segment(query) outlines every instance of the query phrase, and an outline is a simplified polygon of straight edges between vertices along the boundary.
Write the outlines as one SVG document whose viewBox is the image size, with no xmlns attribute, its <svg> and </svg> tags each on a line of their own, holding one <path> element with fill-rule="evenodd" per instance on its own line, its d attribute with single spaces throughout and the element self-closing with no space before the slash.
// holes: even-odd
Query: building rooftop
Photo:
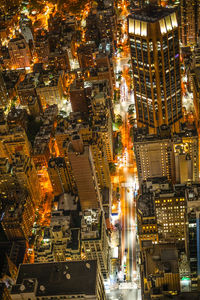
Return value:
<svg viewBox="0 0 200 300">
<path fill-rule="evenodd" d="M 128 17 L 130 18 L 147 22 L 153 23 L 158 21 L 161 19 L 166 17 L 176 11 L 176 8 L 165 8 L 160 6 L 148 5 L 147 6 L 141 9 L 135 10 L 133 11 L 135 12 Z"/>
<path fill-rule="evenodd" d="M 158 277 L 162 277 L 164 272 L 165 273 L 178 273 L 178 252 L 174 244 L 153 244 L 151 248 L 146 250 L 145 256 L 146 258 L 145 263 L 146 261 L 146 271 L 149 276 L 154 274 Z"/>
<path fill-rule="evenodd" d="M 143 217 L 151 217 L 155 216 L 155 209 L 153 199 L 153 195 L 150 193 L 147 193 L 140 195 L 138 198 L 137 204 L 138 208 L 142 213 Z"/>
<path fill-rule="evenodd" d="M 26 202 L 28 202 L 31 200 L 28 198 L 27 191 L 21 190 L 19 193 L 18 199 L 14 200 L 16 201 L 12 203 L 13 204 L 7 206 L 5 212 L 5 214 L 3 220 L 6 222 L 12 222 L 14 223 L 17 219 L 20 223 L 22 221 L 22 217 L 24 212 L 26 208 Z"/>
<path fill-rule="evenodd" d="M 4 275 L 5 274 L 9 275 L 10 273 L 9 268 L 8 261 L 6 256 L 8 256 L 14 264 L 18 267 L 23 261 L 26 250 L 26 242 L 25 240 L 15 241 L 4 241 L 0 240 L 0 247 L 1 251 L 0 256 L 0 277 L 2 278 Z M 2 299 L 1 296 L 0 299 Z"/>
<path fill-rule="evenodd" d="M 24 70 L 22 69 L 23 70 L 19 69 L 21 70 L 7 70 L 2 72 L 3 79 L 5 83 L 7 90 L 12 89 L 14 89 L 16 86 L 18 82 L 19 84 L 20 78 L 24 73 Z"/>
<path fill-rule="evenodd" d="M 20 82 L 18 86 L 18 90 L 20 91 L 24 89 L 29 89 L 33 88 L 31 89 L 35 88 L 36 84 L 36 82 L 38 79 L 39 74 L 32 73 L 28 73 L 27 75 L 26 73 L 24 80 Z"/>
<path fill-rule="evenodd" d="M 156 199 L 158 198 L 173 197 L 184 197 L 185 195 L 185 189 L 186 185 L 184 184 L 178 184 L 172 185 L 170 181 L 165 177 L 157 177 L 155 178 L 150 178 L 142 183 L 142 193 L 141 198 L 145 197 L 145 199 L 149 199 L 152 197 L 149 195 L 153 194 Z"/>
<path fill-rule="evenodd" d="M 28 292 L 33 286 L 37 281 L 38 285 L 35 286 L 36 290 L 36 296 L 40 297 L 44 296 L 59 295 L 78 295 L 82 294 L 89 295 L 96 295 L 97 260 L 86 260 L 84 261 L 72 261 L 64 262 L 48 263 L 24 264 L 20 265 L 18 276 L 16 284 L 12 288 L 11 295 L 16 294 Z"/>
<path fill-rule="evenodd" d="M 183 292 L 177 295 L 173 296 L 170 295 L 169 297 L 166 295 L 161 299 L 166 300 L 172 299 L 175 300 L 187 300 L 191 298 L 194 300 L 198 300 L 200 299 L 200 295 L 198 291 L 196 292 Z"/>
<path fill-rule="evenodd" d="M 86 210 L 83 212 L 83 216 L 81 222 L 81 232 L 82 240 L 93 239 L 100 239 L 101 237 L 102 216 L 98 210 L 92 209 L 90 210 Z"/>
<path fill-rule="evenodd" d="M 65 193 L 59 196 L 58 205 L 58 210 L 71 211 L 76 211 L 77 209 L 77 205 L 78 199 L 77 195 L 73 195 L 69 193 Z"/>
<path fill-rule="evenodd" d="M 196 137 L 198 136 L 196 128 L 194 126 L 190 127 L 185 123 L 183 123 L 180 132 L 176 133 L 175 131 L 173 135 L 172 136 L 169 127 L 166 125 L 162 125 L 158 130 L 157 134 L 148 134 L 145 129 L 139 128 L 134 130 L 134 142 L 137 143 L 145 143 L 145 144 L 149 142 L 154 143 L 152 142 L 157 142 L 161 140 L 167 140 L 175 142 L 182 139 L 183 138 Z"/>
</svg>

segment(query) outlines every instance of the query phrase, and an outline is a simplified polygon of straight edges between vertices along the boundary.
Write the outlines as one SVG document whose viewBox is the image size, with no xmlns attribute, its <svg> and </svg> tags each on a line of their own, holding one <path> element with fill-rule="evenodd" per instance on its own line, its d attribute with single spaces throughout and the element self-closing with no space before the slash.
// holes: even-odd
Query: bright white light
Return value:
<svg viewBox="0 0 200 300">
<path fill-rule="evenodd" d="M 118 247 L 115 247 L 113 250 L 113 258 L 118 258 Z"/>
<path fill-rule="evenodd" d="M 130 18 L 129 21 L 129 33 L 130 33 L 134 34 L 135 32 L 134 20 Z"/>
<path fill-rule="evenodd" d="M 118 276 L 119 280 L 123 280 L 124 276 L 123 272 L 121 270 L 119 273 L 118 271 Z"/>
<path fill-rule="evenodd" d="M 134 104 L 135 104 L 134 93 L 132 92 L 130 97 L 130 101 Z"/>
</svg>

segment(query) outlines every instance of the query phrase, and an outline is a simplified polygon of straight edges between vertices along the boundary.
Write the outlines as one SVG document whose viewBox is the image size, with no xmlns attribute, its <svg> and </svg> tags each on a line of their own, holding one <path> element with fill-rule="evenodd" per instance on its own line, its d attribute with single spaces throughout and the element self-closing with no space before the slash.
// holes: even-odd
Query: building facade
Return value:
<svg viewBox="0 0 200 300">
<path fill-rule="evenodd" d="M 134 93 L 136 106 L 136 111 L 137 121 L 139 126 L 147 126 L 151 132 L 155 132 L 155 128 L 163 124 L 171 125 L 173 130 L 178 130 L 179 126 L 179 121 L 182 117 L 181 85 L 180 64 L 179 37 L 179 31 L 176 13 L 174 9 L 169 9 L 161 7 L 147 6 L 129 17 L 128 22 L 129 37 L 131 50 L 131 57 L 133 72 Z"/>
<path fill-rule="evenodd" d="M 31 234 L 32 229 L 34 221 L 34 216 L 35 210 L 31 198 L 27 193 L 27 192 L 22 190 L 20 193 L 15 193 L 14 198 L 13 197 L 14 202 L 9 204 L 6 208 L 4 216 L 2 222 L 2 226 L 5 233 L 9 241 L 10 240 L 25 239 L 28 241 Z"/>
<path fill-rule="evenodd" d="M 99 208 L 100 198 L 100 193 L 97 180 L 95 166 L 93 160 L 91 151 L 88 146 L 84 146 L 82 141 L 79 136 L 73 136 L 70 145 L 69 143 L 68 154 L 69 160 L 72 167 L 72 172 L 74 177 L 78 192 L 81 206 L 82 210 L 95 208 Z"/>
<path fill-rule="evenodd" d="M 149 136 L 144 137 L 138 138 L 134 145 L 135 145 L 136 163 L 137 163 L 138 177 L 140 184 L 144 180 L 149 178 L 166 176 L 170 180 L 175 181 L 174 166 L 173 152 L 172 143 L 169 138 L 160 139 L 156 136 Z"/>
<path fill-rule="evenodd" d="M 31 62 L 31 53 L 28 45 L 25 40 L 22 36 L 20 36 L 13 39 L 11 39 L 8 45 L 8 49 L 10 57 L 11 69 L 28 68 L 30 68 Z"/>
<path fill-rule="evenodd" d="M 96 259 L 99 263 L 103 277 L 106 279 L 109 273 L 109 252 L 108 237 L 106 233 L 106 226 L 103 212 L 96 210 L 89 209 L 84 211 L 83 210 L 83 214 L 81 222 L 81 230 L 82 246 L 82 250 L 86 259 Z"/>
<path fill-rule="evenodd" d="M 196 130 L 187 130 L 182 132 L 182 131 L 178 134 L 173 136 L 173 149 L 175 162 L 176 180 L 177 183 L 198 182 L 199 180 L 199 144 L 198 135 Z"/>
<path fill-rule="evenodd" d="M 13 155 L 12 172 L 15 176 L 18 182 L 21 187 L 28 190 L 32 199 L 32 201 L 35 207 L 37 207 L 40 203 L 42 198 L 41 195 L 41 189 L 37 174 L 37 172 L 32 158 L 27 156 L 25 156 L 18 154 Z"/>
<path fill-rule="evenodd" d="M 191 46 L 196 44 L 198 38 L 200 26 L 199 25 L 199 21 L 198 19 L 200 15 L 200 5 L 198 0 L 193 0 L 189 1 L 185 0 L 181 0 L 180 3 L 181 23 L 181 40 L 183 45 L 186 46 Z"/>
<path fill-rule="evenodd" d="M 60 157 L 55 157 L 57 158 L 51 158 L 48 163 L 48 173 L 52 184 L 53 190 L 55 196 L 59 195 L 63 193 L 70 192 L 72 189 L 72 180 L 71 175 L 68 169 L 68 164 L 66 163 L 64 158 Z"/>
</svg>

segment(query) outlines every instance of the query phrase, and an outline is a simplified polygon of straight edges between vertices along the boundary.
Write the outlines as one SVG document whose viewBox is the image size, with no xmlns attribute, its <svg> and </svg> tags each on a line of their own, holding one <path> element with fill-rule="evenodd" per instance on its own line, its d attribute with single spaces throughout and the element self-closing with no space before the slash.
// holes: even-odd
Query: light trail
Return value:
<svg viewBox="0 0 200 300">
<path fill-rule="evenodd" d="M 117 167 L 116 174 L 113 178 L 112 182 L 115 187 L 117 183 L 119 185 L 121 197 L 120 201 L 121 205 L 121 212 L 119 215 L 119 220 L 121 224 L 121 243 L 120 256 L 121 260 L 120 275 L 120 280 L 123 280 L 125 273 L 126 275 L 125 286 L 124 288 L 130 291 L 119 296 L 120 288 L 113 293 L 113 296 L 117 299 L 129 299 L 133 300 L 140 299 L 140 293 L 137 284 L 137 280 L 139 277 L 136 261 L 136 249 L 137 245 L 136 240 L 136 210 L 134 198 L 135 191 L 138 187 L 138 182 L 136 164 L 133 148 L 133 143 L 130 139 L 129 132 L 128 115 L 127 111 L 130 104 L 134 104 L 134 96 L 133 91 L 130 90 L 131 84 L 131 80 L 129 72 L 129 64 L 130 56 L 129 49 L 126 44 L 127 34 L 127 25 L 126 20 L 127 13 L 126 11 L 126 7 L 121 15 L 120 20 L 122 27 L 124 41 L 122 46 L 124 51 L 116 54 L 115 62 L 114 66 L 115 70 L 115 74 L 122 74 L 121 80 L 116 83 L 118 83 L 117 87 L 120 91 L 120 103 L 115 106 L 114 111 L 121 115 L 123 122 L 123 124 L 120 129 L 121 133 L 121 140 L 124 148 L 122 154 L 117 160 Z M 122 8 L 122 4 L 126 6 L 126 1 L 122 0 L 120 7 Z M 117 44 L 121 44 L 120 37 Z M 124 265 L 126 265 L 126 269 L 125 271 Z M 127 286 L 131 283 L 131 287 Z"/>
<path fill-rule="evenodd" d="M 124 265 L 127 265 L 126 276 L 127 281 L 132 281 L 135 279 L 136 269 L 136 237 L 135 214 L 134 191 L 138 185 L 137 180 L 137 175 L 135 165 L 132 142 L 130 140 L 129 133 L 128 120 L 128 116 L 127 111 L 129 105 L 134 103 L 134 98 L 133 93 L 129 93 L 129 90 L 125 79 L 122 74 L 120 89 L 120 97 L 121 100 L 120 105 L 120 115 L 122 116 L 123 124 L 121 129 L 122 143 L 124 147 L 124 150 L 121 156 L 121 159 L 118 159 L 118 168 L 117 172 L 119 177 L 119 182 L 121 186 L 121 224 L 122 228 L 121 249 L 121 269 L 125 276 L 125 270 Z M 116 60 L 116 68 L 117 72 L 123 71 L 125 65 L 129 65 L 128 64 L 129 57 L 125 58 L 120 58 Z M 126 262 L 123 261 L 126 257 Z"/>
</svg>

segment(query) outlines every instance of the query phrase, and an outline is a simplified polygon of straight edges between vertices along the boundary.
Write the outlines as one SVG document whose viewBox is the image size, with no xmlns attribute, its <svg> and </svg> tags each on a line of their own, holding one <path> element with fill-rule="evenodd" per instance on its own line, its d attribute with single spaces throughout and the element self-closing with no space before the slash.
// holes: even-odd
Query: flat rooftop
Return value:
<svg viewBox="0 0 200 300">
<path fill-rule="evenodd" d="M 169 15 L 176 11 L 176 8 L 166 8 L 158 6 L 151 5 L 147 5 L 147 6 L 143 8 L 138 10 L 134 10 L 134 12 L 128 17 L 130 18 L 147 22 L 153 23 L 158 21 L 163 18 L 164 18 Z"/>
<path fill-rule="evenodd" d="M 72 261 L 64 262 L 46 263 L 24 264 L 20 265 L 16 285 L 13 286 L 11 293 L 11 295 L 20 293 L 21 291 L 25 292 L 26 289 L 25 280 L 29 279 L 32 284 L 36 279 L 38 283 L 36 291 L 36 296 L 40 297 L 44 296 L 59 295 L 78 295 L 82 294 L 91 295 L 95 295 L 96 293 L 97 264 L 97 260 L 86 260 L 84 261 Z"/>
</svg>

